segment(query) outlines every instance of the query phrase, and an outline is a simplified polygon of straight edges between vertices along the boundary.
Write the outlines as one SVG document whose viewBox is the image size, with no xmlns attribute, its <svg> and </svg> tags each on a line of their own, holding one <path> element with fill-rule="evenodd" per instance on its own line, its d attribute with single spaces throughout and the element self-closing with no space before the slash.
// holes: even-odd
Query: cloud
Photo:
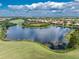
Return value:
<svg viewBox="0 0 79 59">
<path fill-rule="evenodd" d="M 71 2 L 67 4 L 64 10 L 65 10 L 69 12 L 76 13 L 79 13 L 78 9 L 79 11 L 79 2 Z M 76 11 L 77 12 L 75 12 L 75 11 Z"/>
<path fill-rule="evenodd" d="M 74 1 L 76 2 L 53 2 L 47 1 L 49 2 L 44 2 L 34 3 L 30 5 L 25 4 L 27 5 L 8 5 L 8 8 L 11 10 L 3 11 L 1 12 L 3 16 L 4 15 L 7 16 L 7 15 L 12 16 L 19 16 L 32 17 L 47 17 L 58 16 L 56 17 L 61 16 L 79 16 L 79 2 Z M 4 12 L 5 13 L 3 13 L 3 12 Z M 5 14 L 6 12 L 6 15 Z"/>
<path fill-rule="evenodd" d="M 1 2 L 0 5 L 1 6 L 2 6 Z"/>
<path fill-rule="evenodd" d="M 40 11 L 45 10 L 46 11 L 47 10 L 51 12 L 63 12 L 64 10 L 68 10 L 75 11 L 76 8 L 78 11 L 79 7 L 79 2 L 69 2 L 65 3 L 61 2 L 53 2 L 47 1 L 49 2 L 44 2 L 34 3 L 30 5 L 8 5 L 8 8 L 15 10 L 23 10 L 27 11 L 31 10 L 29 11 L 38 10 L 42 10 Z"/>
<path fill-rule="evenodd" d="M 57 8 L 62 9 L 64 7 L 65 3 L 61 2 L 62 3 L 57 2 L 53 2 L 47 1 L 49 2 L 46 2 L 42 3 L 44 2 L 34 3 L 30 5 L 8 5 L 9 8 L 14 9 L 23 9 L 32 10 L 45 9 L 50 9 Z"/>
<path fill-rule="evenodd" d="M 75 1 L 79 1 L 79 0 L 75 0 Z"/>
<path fill-rule="evenodd" d="M 24 7 L 24 5 L 8 5 L 9 8 L 14 9 L 23 9 Z"/>
</svg>

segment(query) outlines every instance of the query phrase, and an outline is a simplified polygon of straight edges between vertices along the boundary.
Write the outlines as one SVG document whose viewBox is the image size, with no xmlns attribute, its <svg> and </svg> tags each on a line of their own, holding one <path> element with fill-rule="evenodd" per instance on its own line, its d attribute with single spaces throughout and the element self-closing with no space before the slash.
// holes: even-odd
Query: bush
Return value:
<svg viewBox="0 0 79 59">
<path fill-rule="evenodd" d="M 73 31 L 70 35 L 69 41 L 68 48 L 76 48 L 77 47 L 79 43 L 78 41 L 79 37 L 78 39 L 79 34 L 79 30 L 74 30 L 76 31 Z"/>
</svg>

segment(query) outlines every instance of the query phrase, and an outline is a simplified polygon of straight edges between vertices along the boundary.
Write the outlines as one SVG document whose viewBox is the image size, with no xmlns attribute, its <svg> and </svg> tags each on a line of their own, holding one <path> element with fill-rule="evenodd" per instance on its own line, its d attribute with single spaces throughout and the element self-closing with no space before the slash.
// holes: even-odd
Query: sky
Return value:
<svg viewBox="0 0 79 59">
<path fill-rule="evenodd" d="M 28 17 L 66 17 L 64 16 L 69 17 L 78 17 L 79 15 L 79 0 L 0 0 L 0 16 L 4 17 L 11 16 L 16 16 L 21 17 L 19 16 Z"/>
</svg>

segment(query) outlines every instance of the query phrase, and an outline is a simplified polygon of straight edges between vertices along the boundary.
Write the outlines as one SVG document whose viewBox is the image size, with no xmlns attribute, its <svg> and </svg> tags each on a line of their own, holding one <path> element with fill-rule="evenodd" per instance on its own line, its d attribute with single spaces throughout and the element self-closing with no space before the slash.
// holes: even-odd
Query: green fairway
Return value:
<svg viewBox="0 0 79 59">
<path fill-rule="evenodd" d="M 21 19 L 18 19 L 9 21 L 11 23 L 16 24 L 20 24 L 24 22 L 25 21 Z"/>
<path fill-rule="evenodd" d="M 79 49 L 66 53 L 58 53 L 51 51 L 48 49 L 43 47 L 41 44 L 30 42 L 24 41 L 26 42 L 22 41 L 16 41 L 18 42 L 12 41 L 5 41 L 7 42 L 3 41 L 0 41 L 0 59 L 79 59 L 79 55 L 78 57 L 79 53 L 79 51 L 78 53 Z"/>
<path fill-rule="evenodd" d="M 25 22 L 24 26 L 27 27 L 46 27 L 50 25 L 46 23 L 38 23 L 34 24 L 36 23 L 32 24 L 33 23 L 29 24 L 26 24 Z"/>
</svg>

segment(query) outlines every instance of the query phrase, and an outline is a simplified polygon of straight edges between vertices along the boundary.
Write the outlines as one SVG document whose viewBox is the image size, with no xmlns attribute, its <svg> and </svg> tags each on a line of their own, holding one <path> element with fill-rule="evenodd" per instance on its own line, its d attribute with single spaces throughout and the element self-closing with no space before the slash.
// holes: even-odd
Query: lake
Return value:
<svg viewBox="0 0 79 59">
<path fill-rule="evenodd" d="M 20 26 L 11 26 L 13 27 L 9 27 L 6 34 L 7 35 L 7 39 L 10 40 L 27 40 L 38 41 L 42 43 L 47 43 L 51 41 L 56 42 L 56 41 L 60 41 L 64 42 L 65 41 L 64 36 L 71 30 L 69 28 L 57 27 L 50 26 L 46 28 L 23 28 Z"/>
</svg>

